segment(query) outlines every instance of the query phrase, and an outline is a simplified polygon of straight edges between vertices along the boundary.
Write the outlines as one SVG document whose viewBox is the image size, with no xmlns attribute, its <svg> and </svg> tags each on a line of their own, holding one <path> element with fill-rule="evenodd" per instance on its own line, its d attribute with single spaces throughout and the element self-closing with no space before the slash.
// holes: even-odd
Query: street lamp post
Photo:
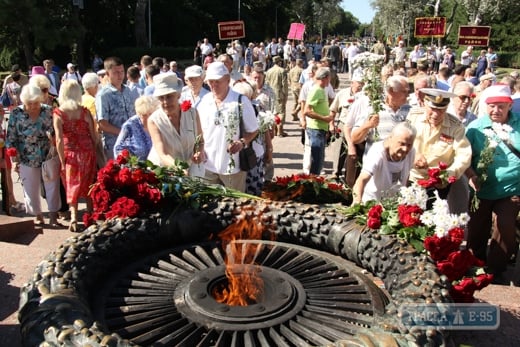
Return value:
<svg viewBox="0 0 520 347">
<path fill-rule="evenodd" d="M 238 20 L 240 20 L 240 13 L 241 7 L 240 3 L 241 4 L 240 0 L 238 0 Z"/>
<path fill-rule="evenodd" d="M 151 25 L 151 0 L 148 0 L 148 45 L 150 49 L 152 45 L 151 30 L 152 30 Z"/>
</svg>

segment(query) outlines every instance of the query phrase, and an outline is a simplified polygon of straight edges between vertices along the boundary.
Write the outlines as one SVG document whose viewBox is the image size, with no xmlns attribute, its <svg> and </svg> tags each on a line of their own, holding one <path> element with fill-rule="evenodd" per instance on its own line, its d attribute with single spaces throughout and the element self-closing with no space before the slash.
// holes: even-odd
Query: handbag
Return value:
<svg viewBox="0 0 520 347">
<path fill-rule="evenodd" d="M 55 146 L 52 146 L 46 158 L 46 160 L 42 162 L 42 177 L 44 182 L 51 182 L 56 180 L 60 178 L 60 171 L 61 165 L 59 157 Z"/>
<path fill-rule="evenodd" d="M 252 146 L 244 147 L 239 153 L 239 159 L 240 169 L 243 171 L 249 171 L 255 167 L 257 163 L 257 159 L 256 154 Z M 239 138 L 242 138 L 244 131 L 244 127 L 242 115 L 242 106 L 241 99 L 242 95 L 240 95 L 238 100 L 239 104 L 239 115 L 240 129 Z"/>
<path fill-rule="evenodd" d="M 3 107 L 7 107 L 11 106 L 11 101 L 8 90 L 8 86 L 6 86 L 2 93 L 0 97 L 2 102 Z"/>
</svg>

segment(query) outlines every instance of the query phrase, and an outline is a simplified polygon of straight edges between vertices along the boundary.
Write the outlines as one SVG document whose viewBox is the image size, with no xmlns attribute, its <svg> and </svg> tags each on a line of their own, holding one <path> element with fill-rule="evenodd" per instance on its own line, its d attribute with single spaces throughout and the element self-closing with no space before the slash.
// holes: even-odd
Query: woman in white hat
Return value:
<svg viewBox="0 0 520 347">
<path fill-rule="evenodd" d="M 476 208 L 470 208 L 470 220 L 468 226 L 467 245 L 479 259 L 486 260 L 490 271 L 495 274 L 495 279 L 500 282 L 500 275 L 506 268 L 508 263 L 518 246 L 515 240 L 517 225 L 517 220 L 520 209 L 520 114 L 511 112 L 512 102 L 511 91 L 508 85 L 497 84 L 488 88 L 486 103 L 486 114 L 468 125 L 466 135 L 471 145 L 472 155 L 471 166 L 466 171 L 470 186 L 478 198 L 479 203 Z M 488 247 L 489 237 L 491 240 Z"/>
<path fill-rule="evenodd" d="M 152 148 L 147 158 L 156 165 L 165 166 L 175 166 L 178 159 L 188 163 L 201 164 L 204 160 L 204 146 L 199 117 L 195 107 L 189 100 L 179 103 L 182 85 L 175 74 L 160 74 L 153 77 L 155 88 L 153 96 L 159 100 L 160 104 L 160 108 L 153 113 L 148 120 L 148 130 L 150 134 L 152 142 Z M 198 172 L 195 176 L 202 176 L 203 172 Z"/>
</svg>

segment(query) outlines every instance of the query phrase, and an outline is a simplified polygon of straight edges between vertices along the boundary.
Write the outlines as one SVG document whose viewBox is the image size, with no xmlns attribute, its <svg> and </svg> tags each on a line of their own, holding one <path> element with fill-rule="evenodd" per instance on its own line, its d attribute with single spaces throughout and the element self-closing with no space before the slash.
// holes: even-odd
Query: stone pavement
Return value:
<svg viewBox="0 0 520 347">
<path fill-rule="evenodd" d="M 45 259 L 46 255 L 57 248 L 64 240 L 73 235 L 65 229 L 52 229 L 35 227 L 32 223 L 32 218 L 22 215 L 17 219 L 27 222 L 20 231 L 8 235 L 2 232 L 2 226 L 9 222 L 3 211 L 0 215 L 0 346 L 13 347 L 20 346 L 19 328 L 17 318 L 17 312 L 20 288 L 31 276 L 37 264 Z M 520 346 L 520 287 L 514 287 L 502 285 L 492 285 L 476 294 L 477 300 L 499 306 L 501 310 L 501 322 L 499 328 L 494 331 L 479 331 L 457 332 L 451 334 L 449 346 L 494 346 L 506 347 Z M 285 129 L 289 136 L 275 138 L 273 142 L 275 151 L 274 156 L 275 176 L 285 176 L 302 172 L 303 147 L 300 141 L 301 131 L 297 122 L 292 122 L 289 114 Z M 324 173 L 328 175 L 332 174 L 333 148 L 327 148 Z M 18 201 L 22 201 L 22 189 L 14 173 L 15 193 Z M 346 83 L 346 75 L 340 75 L 343 87 Z M 288 111 L 292 106 L 292 99 L 288 104 Z M 80 204 L 80 209 L 85 209 L 84 204 Z"/>
</svg>

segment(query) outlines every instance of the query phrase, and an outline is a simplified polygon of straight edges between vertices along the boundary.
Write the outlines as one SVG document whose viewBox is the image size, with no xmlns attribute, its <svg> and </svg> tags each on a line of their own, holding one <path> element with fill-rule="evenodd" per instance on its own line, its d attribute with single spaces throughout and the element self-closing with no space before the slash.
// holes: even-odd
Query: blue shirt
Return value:
<svg viewBox="0 0 520 347">
<path fill-rule="evenodd" d="M 152 147 L 152 143 L 150 135 L 145 130 L 142 122 L 138 115 L 134 115 L 124 123 L 114 146 L 114 157 L 116 157 L 122 150 L 127 149 L 131 154 L 136 156 L 141 160 L 146 160 Z"/>
<path fill-rule="evenodd" d="M 47 133 L 54 137 L 53 119 L 50 106 L 42 104 L 38 118 L 34 122 L 25 111 L 22 106 L 17 107 L 12 110 L 9 117 L 6 140 L 6 148 L 13 147 L 17 150 L 19 158 L 21 164 L 34 168 L 41 167 L 42 162 L 45 160 L 51 146 Z"/>
<path fill-rule="evenodd" d="M 104 120 L 116 127 L 121 128 L 124 122 L 126 122 L 129 118 L 135 114 L 135 110 L 134 103 L 138 96 L 137 91 L 131 91 L 127 86 L 123 85 L 120 92 L 114 86 L 109 84 L 100 90 L 96 96 L 96 101 L 95 101 L 97 117 L 98 122 Z M 112 151 L 118 135 L 103 132 L 102 136 L 104 147 L 107 150 Z"/>
<path fill-rule="evenodd" d="M 477 193 L 478 198 L 494 200 L 520 194 L 520 160 L 502 141 L 498 141 L 498 145 L 495 150 L 493 160 L 487 171 L 488 177 Z M 486 145 L 486 136 L 483 131 L 487 128 L 491 128 L 492 122 L 487 114 L 471 122 L 467 127 L 466 136 L 471 144 L 472 152 L 471 168 L 480 176 L 480 174 L 476 168 L 480 158 L 480 154 Z M 509 135 L 510 143 L 518 150 L 520 150 L 520 114 L 510 113 L 507 124 L 512 127 L 512 131 Z"/>
<path fill-rule="evenodd" d="M 197 96 L 196 99 L 188 86 L 186 86 L 182 88 L 181 94 L 179 102 L 182 103 L 182 102 L 187 100 L 191 101 L 193 107 L 197 107 L 201 100 L 205 95 L 209 93 L 209 92 L 210 91 L 205 88 L 203 86 L 199 92 L 198 98 Z"/>
</svg>

